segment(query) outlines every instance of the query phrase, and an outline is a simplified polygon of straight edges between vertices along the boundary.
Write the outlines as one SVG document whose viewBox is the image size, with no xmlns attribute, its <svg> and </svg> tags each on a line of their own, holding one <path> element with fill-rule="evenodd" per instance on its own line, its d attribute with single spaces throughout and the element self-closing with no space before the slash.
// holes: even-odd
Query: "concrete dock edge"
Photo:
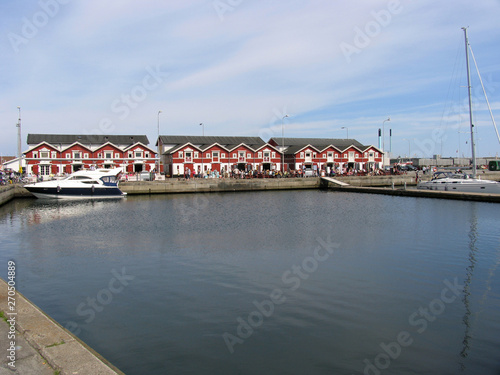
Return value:
<svg viewBox="0 0 500 375">
<path fill-rule="evenodd" d="M 16 352 L 16 371 L 8 373 L 59 374 L 88 374 L 103 375 L 124 374 L 120 370 L 105 359 L 77 337 L 67 330 L 45 313 L 17 290 L 14 297 L 15 304 Z M 10 318 L 8 314 L 14 312 L 10 309 L 12 300 L 8 298 L 8 284 L 0 277 L 0 309 L 6 318 Z M 10 328 L 7 322 L 1 322 L 0 334 L 6 334 L 0 341 L 7 344 L 11 341 L 7 338 L 5 327 Z M 1 362 L 1 368 L 12 370 L 5 355 Z M 24 345 L 18 345 L 24 341 L 30 346 Z M 43 360 L 37 359 L 38 354 Z M 19 372 L 20 367 L 25 369 Z M 48 368 L 47 363 L 53 368 Z"/>
</svg>

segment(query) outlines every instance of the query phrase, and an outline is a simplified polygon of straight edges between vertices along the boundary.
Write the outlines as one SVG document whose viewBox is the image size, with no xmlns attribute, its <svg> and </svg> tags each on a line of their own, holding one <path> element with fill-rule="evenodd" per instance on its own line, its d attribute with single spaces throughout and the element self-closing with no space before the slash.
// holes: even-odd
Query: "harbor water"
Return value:
<svg viewBox="0 0 500 375">
<path fill-rule="evenodd" d="M 8 260 L 17 262 L 16 280 L 19 291 L 126 374 L 500 374 L 500 218 L 498 204 L 308 190 L 296 191 L 131 196 L 119 201 L 46 201 L 30 199 L 17 200 L 0 207 L 0 275 L 6 280 Z"/>
</svg>

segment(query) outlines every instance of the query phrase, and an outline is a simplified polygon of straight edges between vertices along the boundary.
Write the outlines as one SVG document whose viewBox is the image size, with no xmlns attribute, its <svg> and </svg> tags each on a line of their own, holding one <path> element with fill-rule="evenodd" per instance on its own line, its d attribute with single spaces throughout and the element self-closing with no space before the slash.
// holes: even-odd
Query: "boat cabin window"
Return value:
<svg viewBox="0 0 500 375">
<path fill-rule="evenodd" d="M 116 183 L 116 177 L 114 176 L 103 176 L 105 177 L 101 177 L 101 180 L 105 183 Z"/>
</svg>

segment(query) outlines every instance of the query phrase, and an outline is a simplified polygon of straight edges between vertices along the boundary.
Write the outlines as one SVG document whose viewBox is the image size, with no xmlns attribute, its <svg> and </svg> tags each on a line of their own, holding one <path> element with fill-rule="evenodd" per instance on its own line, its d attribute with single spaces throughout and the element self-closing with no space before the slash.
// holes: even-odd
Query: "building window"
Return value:
<svg viewBox="0 0 500 375">
<path fill-rule="evenodd" d="M 272 157 L 272 158 L 276 158 L 276 153 L 274 152 L 271 153 Z"/>
<path fill-rule="evenodd" d="M 347 154 L 344 154 L 344 158 L 347 158 Z"/>
<path fill-rule="evenodd" d="M 326 158 L 326 154 L 323 154 L 322 157 L 325 158 Z"/>
<path fill-rule="evenodd" d="M 85 153 L 84 156 L 85 159 L 88 159 L 89 158 L 89 154 L 87 153 Z"/>
<path fill-rule="evenodd" d="M 338 158 L 340 156 L 337 154 L 335 154 L 335 158 Z"/>
<path fill-rule="evenodd" d="M 247 153 L 247 158 L 250 159 L 251 158 L 251 154 L 249 153 Z"/>
<path fill-rule="evenodd" d="M 40 154 L 40 158 L 45 159 L 49 158 L 49 152 L 47 151 L 41 151 Z"/>
<path fill-rule="evenodd" d="M 199 152 L 195 151 L 194 153 L 194 157 L 195 159 L 199 158 Z"/>
<path fill-rule="evenodd" d="M 33 153 L 33 158 L 38 158 L 38 153 L 39 152 L 35 151 Z"/>
<path fill-rule="evenodd" d="M 237 157 L 237 154 L 235 153 L 233 153 L 232 157 L 235 158 Z"/>
<path fill-rule="evenodd" d="M 115 153 L 115 157 L 116 159 L 120 158 L 120 154 L 119 153 Z"/>
<path fill-rule="evenodd" d="M 141 151 L 136 151 L 135 154 L 135 158 L 140 158 L 144 157 L 141 155 L 143 155 Z"/>
<path fill-rule="evenodd" d="M 73 152 L 73 159 L 81 159 L 81 152 L 77 151 L 79 152 Z"/>
<path fill-rule="evenodd" d="M 70 153 L 66 153 L 66 158 L 68 159 L 72 158 L 71 157 Z"/>
<path fill-rule="evenodd" d="M 209 159 L 211 158 L 211 154 L 210 153 L 206 153 L 206 158 L 210 158 Z"/>
<path fill-rule="evenodd" d="M 300 158 L 304 158 L 304 152 L 301 152 L 300 154 Z"/>
<path fill-rule="evenodd" d="M 108 159 L 112 159 L 112 152 L 105 152 L 105 158 Z"/>
<path fill-rule="evenodd" d="M 377 151 L 376 153 L 375 151 L 375 157 L 378 157 L 379 156 Z"/>
<path fill-rule="evenodd" d="M 183 152 L 181 151 L 179 151 L 178 156 L 179 158 L 183 158 Z"/>
<path fill-rule="evenodd" d="M 52 153 L 51 151 L 51 157 L 52 159 L 56 159 L 57 157 L 57 153 L 53 151 Z"/>
<path fill-rule="evenodd" d="M 150 156 L 149 152 L 145 152 L 145 158 L 149 158 Z M 115 154 L 115 158 L 119 158 L 119 155 L 117 154 Z"/>
<path fill-rule="evenodd" d="M 46 176 L 50 175 L 50 165 L 40 165 L 40 174 Z"/>
<path fill-rule="evenodd" d="M 133 158 L 133 153 L 131 152 L 128 153 L 128 158 Z"/>
<path fill-rule="evenodd" d="M 185 155 L 185 162 L 192 162 L 192 152 L 187 152 L 186 150 Z"/>
<path fill-rule="evenodd" d="M 317 156 L 316 152 L 313 152 L 313 158 L 316 158 Z"/>
<path fill-rule="evenodd" d="M 262 152 L 258 152 L 258 158 L 261 159 L 262 157 Z"/>
</svg>

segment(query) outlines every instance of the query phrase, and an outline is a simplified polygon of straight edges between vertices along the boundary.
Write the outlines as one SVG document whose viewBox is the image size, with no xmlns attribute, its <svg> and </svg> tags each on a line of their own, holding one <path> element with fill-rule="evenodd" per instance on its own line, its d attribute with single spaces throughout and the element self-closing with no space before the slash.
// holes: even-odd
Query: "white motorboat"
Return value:
<svg viewBox="0 0 500 375">
<path fill-rule="evenodd" d="M 449 191 L 469 192 L 478 193 L 487 193 L 500 194 L 500 183 L 488 180 L 483 180 L 476 178 L 472 178 L 467 174 L 448 172 L 436 172 L 430 181 L 423 181 L 418 184 L 417 188 L 430 190 Z"/>
<path fill-rule="evenodd" d="M 112 169 L 80 170 L 61 180 L 54 180 L 25 185 L 24 187 L 36 197 L 43 199 L 61 199 L 65 198 L 76 199 L 92 199 L 121 198 L 127 196 L 118 187 L 119 174 L 123 172 L 121 168 L 116 168 Z"/>
<path fill-rule="evenodd" d="M 469 44 L 467 34 L 467 28 L 463 28 L 465 38 L 466 60 L 468 88 L 469 104 L 469 112 L 470 130 L 472 153 L 472 175 L 461 174 L 457 174 L 449 172 L 439 172 L 435 173 L 430 181 L 422 181 L 417 184 L 417 189 L 466 192 L 500 194 L 500 183 L 495 181 L 486 180 L 482 180 L 476 177 L 476 154 L 474 136 L 474 128 L 472 111 L 471 86 L 469 60 Z"/>
</svg>

